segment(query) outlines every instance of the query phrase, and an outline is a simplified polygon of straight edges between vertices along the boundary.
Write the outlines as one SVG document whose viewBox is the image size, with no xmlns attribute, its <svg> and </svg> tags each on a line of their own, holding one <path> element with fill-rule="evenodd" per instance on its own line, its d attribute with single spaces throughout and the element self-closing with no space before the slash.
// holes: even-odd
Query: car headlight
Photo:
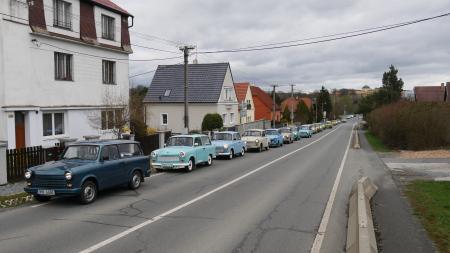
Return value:
<svg viewBox="0 0 450 253">
<path fill-rule="evenodd" d="M 71 180 L 72 178 L 72 173 L 70 172 L 66 172 L 64 175 L 66 179 L 67 180 Z"/>
<path fill-rule="evenodd" d="M 156 157 L 157 156 L 156 152 L 151 152 L 151 157 Z"/>
<path fill-rule="evenodd" d="M 258 143 L 259 141 L 257 138 L 255 142 Z"/>
<path fill-rule="evenodd" d="M 26 179 L 30 179 L 32 175 L 32 172 L 29 170 L 27 170 L 24 175 Z"/>
<path fill-rule="evenodd" d="M 182 159 L 183 158 L 186 156 L 186 153 L 182 151 L 179 153 L 179 155 Z"/>
<path fill-rule="evenodd" d="M 224 147 L 226 149 L 228 149 L 228 144 L 224 144 L 223 148 Z"/>
</svg>

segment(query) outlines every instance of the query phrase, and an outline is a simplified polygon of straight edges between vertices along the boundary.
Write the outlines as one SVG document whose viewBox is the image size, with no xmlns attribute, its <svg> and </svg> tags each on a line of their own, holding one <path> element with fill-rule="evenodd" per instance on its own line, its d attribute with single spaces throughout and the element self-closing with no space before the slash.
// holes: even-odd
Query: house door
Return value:
<svg viewBox="0 0 450 253">
<path fill-rule="evenodd" d="M 23 112 L 15 112 L 15 132 L 16 146 L 17 150 L 19 148 L 25 148 L 25 116 Z"/>
</svg>

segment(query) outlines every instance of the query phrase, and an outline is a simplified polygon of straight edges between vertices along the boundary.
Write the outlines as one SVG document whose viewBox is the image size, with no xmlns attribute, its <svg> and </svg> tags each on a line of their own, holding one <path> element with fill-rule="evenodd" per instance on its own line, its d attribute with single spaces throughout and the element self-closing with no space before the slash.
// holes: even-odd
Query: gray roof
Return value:
<svg viewBox="0 0 450 253">
<path fill-rule="evenodd" d="M 211 64 L 189 64 L 188 69 L 189 90 L 188 99 L 189 103 L 217 103 L 219 100 L 226 73 L 229 67 L 229 63 L 213 63 Z M 156 71 L 151 84 L 145 97 L 143 102 L 152 103 L 180 103 L 184 102 L 184 65 L 159 65 Z M 164 96 L 167 90 L 170 90 L 170 96 Z"/>
</svg>

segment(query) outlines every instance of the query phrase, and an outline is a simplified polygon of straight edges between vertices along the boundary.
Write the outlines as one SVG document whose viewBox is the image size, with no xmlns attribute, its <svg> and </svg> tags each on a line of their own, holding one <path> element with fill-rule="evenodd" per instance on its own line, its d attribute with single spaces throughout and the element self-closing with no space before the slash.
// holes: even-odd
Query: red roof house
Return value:
<svg viewBox="0 0 450 253">
<path fill-rule="evenodd" d="M 414 87 L 415 100 L 418 102 L 444 102 L 446 97 L 446 86 L 442 83 L 441 86 L 418 86 Z"/>
<path fill-rule="evenodd" d="M 272 120 L 273 110 L 273 101 L 271 97 L 264 91 L 260 88 L 256 86 L 250 86 L 254 104 L 255 106 L 255 120 Z M 281 120 L 281 113 L 280 109 L 278 105 L 276 105 L 275 118 L 276 122 Z"/>
<path fill-rule="evenodd" d="M 305 103 L 309 110 L 311 110 L 312 104 L 312 99 L 307 97 L 298 98 L 294 98 L 290 97 L 281 102 L 281 111 L 284 111 L 287 105 L 289 111 L 291 111 L 291 107 L 293 110 L 293 112 L 296 112 L 297 108 L 299 102 L 302 101 Z"/>
</svg>

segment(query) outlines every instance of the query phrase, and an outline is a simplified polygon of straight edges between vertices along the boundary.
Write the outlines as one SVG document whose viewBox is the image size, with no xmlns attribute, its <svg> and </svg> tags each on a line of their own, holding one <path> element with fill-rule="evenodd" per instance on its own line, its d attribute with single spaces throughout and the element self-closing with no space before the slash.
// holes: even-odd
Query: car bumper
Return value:
<svg viewBox="0 0 450 253">
<path fill-rule="evenodd" d="M 247 149 L 258 149 L 260 147 L 260 143 L 250 143 L 252 144 L 247 143 Z"/>
<path fill-rule="evenodd" d="M 232 153 L 230 152 L 223 152 L 219 153 L 216 153 L 216 156 L 228 156 Z"/>
<path fill-rule="evenodd" d="M 162 163 L 152 163 L 152 167 L 156 169 L 183 169 L 189 165 L 189 163 L 174 163 L 170 164 Z"/>
<path fill-rule="evenodd" d="M 46 188 L 45 188 L 26 187 L 24 189 L 25 193 L 26 192 L 33 195 L 38 195 L 37 193 L 39 189 L 48 189 L 56 191 L 54 196 L 76 196 L 80 194 L 81 192 L 81 188 L 54 189 Z"/>
</svg>

